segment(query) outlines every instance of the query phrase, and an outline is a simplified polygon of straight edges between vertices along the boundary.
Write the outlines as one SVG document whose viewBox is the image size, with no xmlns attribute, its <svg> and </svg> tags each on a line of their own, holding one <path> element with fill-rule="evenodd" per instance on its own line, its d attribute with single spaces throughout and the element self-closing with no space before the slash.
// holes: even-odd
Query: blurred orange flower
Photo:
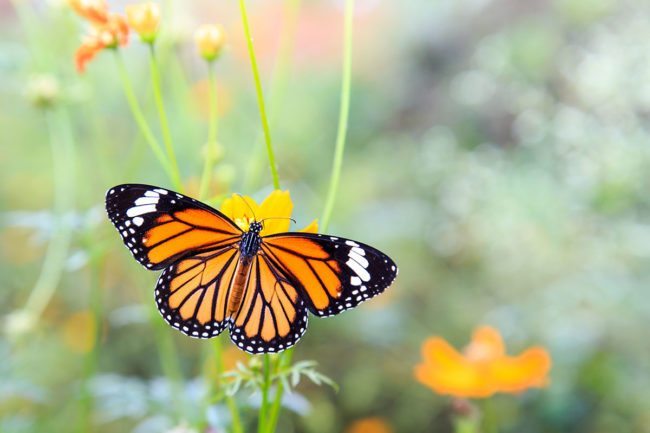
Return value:
<svg viewBox="0 0 650 433">
<path fill-rule="evenodd" d="M 379 417 L 370 417 L 357 420 L 350 424 L 350 426 L 346 429 L 346 433 L 393 433 L 394 430 L 392 428 L 385 420 Z"/>
<path fill-rule="evenodd" d="M 482 326 L 475 330 L 470 343 L 461 354 L 442 338 L 434 337 L 425 341 L 422 347 L 424 362 L 415 367 L 415 375 L 416 379 L 437 393 L 469 398 L 481 398 L 488 397 L 498 392 L 517 393 L 530 388 L 543 387 L 548 383 L 548 373 L 551 367 L 551 359 L 547 351 L 540 347 L 532 347 L 516 357 L 506 355 L 502 338 L 498 331 L 488 326 Z"/>
<path fill-rule="evenodd" d="M 128 41 L 129 28 L 125 18 L 117 14 L 109 13 L 107 3 L 103 0 L 68 0 L 68 3 L 77 14 L 89 22 L 91 29 L 89 33 L 85 38 L 75 54 L 75 61 L 77 69 L 81 73 L 85 71 L 86 64 L 94 58 L 99 51 L 108 48 L 113 48 L 126 45 Z"/>
</svg>

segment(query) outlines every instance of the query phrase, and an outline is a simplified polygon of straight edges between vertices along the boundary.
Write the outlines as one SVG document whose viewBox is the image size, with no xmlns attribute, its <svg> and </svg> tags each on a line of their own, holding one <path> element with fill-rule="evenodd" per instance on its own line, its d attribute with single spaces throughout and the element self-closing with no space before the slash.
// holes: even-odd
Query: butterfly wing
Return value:
<svg viewBox="0 0 650 433">
<path fill-rule="evenodd" d="M 238 247 L 227 246 L 216 250 L 202 253 L 182 259 L 166 268 L 159 278 L 156 288 L 155 295 L 158 308 L 162 316 L 171 326 L 192 337 L 201 338 L 211 338 L 221 333 L 230 321 L 227 313 L 228 301 L 237 265 L 240 255 Z"/>
<path fill-rule="evenodd" d="M 261 251 L 286 279 L 294 285 L 304 299 L 308 309 L 317 316 L 327 317 L 355 307 L 362 302 L 383 292 L 396 278 L 398 271 L 396 264 L 386 255 L 371 246 L 347 239 L 324 235 L 305 233 L 284 233 L 263 237 Z"/>
<path fill-rule="evenodd" d="M 284 275 L 273 262 L 269 260 L 262 254 L 257 254 L 252 261 L 242 299 L 240 307 L 231 319 L 230 332 L 231 339 L 240 348 L 250 353 L 259 353 L 278 352 L 293 346 L 303 335 L 307 326 L 307 310 L 298 288 L 290 281 Z"/>
<path fill-rule="evenodd" d="M 106 208 L 110 219 L 122 237 L 124 242 L 138 262 L 150 269 L 155 270 L 163 269 L 185 257 L 207 251 L 214 250 L 237 243 L 243 232 L 229 219 L 218 211 L 196 200 L 168 190 L 154 186 L 135 184 L 117 185 L 106 193 Z"/>
</svg>

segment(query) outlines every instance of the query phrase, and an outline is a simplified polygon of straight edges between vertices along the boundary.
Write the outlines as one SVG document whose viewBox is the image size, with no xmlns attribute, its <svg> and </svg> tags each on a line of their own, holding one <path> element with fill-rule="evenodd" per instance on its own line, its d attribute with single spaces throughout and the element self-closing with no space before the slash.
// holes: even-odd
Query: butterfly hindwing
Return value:
<svg viewBox="0 0 650 433">
<path fill-rule="evenodd" d="M 218 211 L 198 201 L 175 192 L 154 186 L 135 184 L 117 185 L 106 193 L 106 208 L 110 219 L 122 237 L 124 242 L 138 262 L 150 269 L 155 270 L 163 269 L 182 258 L 194 254 L 232 244 L 238 241 L 242 231 L 225 216 Z"/>
<path fill-rule="evenodd" d="M 314 314 L 321 317 L 327 317 L 355 307 L 360 303 L 382 293 L 396 278 L 398 270 L 396 264 L 387 256 L 371 246 L 347 239 L 324 235 L 304 233 L 283 233 L 264 237 L 261 250 L 300 291 L 309 310 Z"/>
<path fill-rule="evenodd" d="M 302 336 L 306 330 L 308 318 L 306 307 L 298 289 L 262 254 L 258 254 L 253 260 L 249 272 L 248 281 L 238 311 L 233 315 L 230 330 L 231 339 L 240 348 L 250 353 L 258 353 L 279 352 L 293 346 Z"/>
<path fill-rule="evenodd" d="M 210 338 L 220 334 L 226 327 L 230 321 L 227 311 L 229 292 L 231 288 L 240 254 L 238 248 L 224 247 L 219 250 L 199 254 L 181 260 L 165 269 L 159 278 L 155 292 L 156 302 L 161 315 L 171 326 L 192 337 L 199 338 Z"/>
</svg>

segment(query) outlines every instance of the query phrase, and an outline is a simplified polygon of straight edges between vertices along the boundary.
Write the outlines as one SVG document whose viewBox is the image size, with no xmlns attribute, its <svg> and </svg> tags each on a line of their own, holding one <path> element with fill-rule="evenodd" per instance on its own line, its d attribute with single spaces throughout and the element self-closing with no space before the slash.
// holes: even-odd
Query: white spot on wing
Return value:
<svg viewBox="0 0 650 433">
<path fill-rule="evenodd" d="M 370 280 L 370 275 L 360 264 L 355 261 L 351 259 L 349 259 L 346 263 L 347 266 L 354 271 L 357 276 L 361 278 L 364 282 L 366 282 Z"/>
<path fill-rule="evenodd" d="M 361 279 L 357 276 L 352 276 L 350 280 L 350 284 L 354 286 L 360 286 L 362 282 Z"/>
<path fill-rule="evenodd" d="M 158 193 L 166 195 L 169 192 L 163 189 L 154 189 L 153 191 L 157 192 Z"/>
<path fill-rule="evenodd" d="M 368 268 L 369 264 L 368 260 L 363 257 L 352 250 L 349 253 L 349 257 L 360 264 L 363 268 Z"/>
<path fill-rule="evenodd" d="M 156 197 L 142 197 L 135 200 L 135 205 L 138 206 L 150 204 L 157 204 L 159 199 Z"/>
<path fill-rule="evenodd" d="M 135 225 L 140 226 L 144 223 L 144 219 L 143 218 L 138 216 L 138 217 L 133 218 L 132 220 Z"/>
<path fill-rule="evenodd" d="M 148 204 L 150 205 L 139 206 L 133 207 L 128 209 L 126 213 L 127 217 L 134 217 L 148 213 L 155 212 L 157 208 L 153 205 Z"/>
<path fill-rule="evenodd" d="M 346 242 L 346 246 L 347 245 L 354 247 L 359 247 L 359 243 L 358 245 L 356 242 L 349 240 L 347 240 Z"/>
</svg>

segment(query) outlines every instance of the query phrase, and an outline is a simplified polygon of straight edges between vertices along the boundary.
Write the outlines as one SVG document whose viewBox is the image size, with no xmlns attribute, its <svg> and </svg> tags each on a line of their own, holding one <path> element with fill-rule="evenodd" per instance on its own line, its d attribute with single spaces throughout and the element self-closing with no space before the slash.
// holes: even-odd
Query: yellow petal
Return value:
<svg viewBox="0 0 650 433">
<path fill-rule="evenodd" d="M 309 225 L 300 230 L 299 231 L 299 232 L 308 233 L 314 233 L 314 234 L 318 233 L 318 220 L 314 219 Z"/>
<path fill-rule="evenodd" d="M 264 227 L 261 233 L 264 236 L 288 231 L 291 223 L 290 219 L 293 208 L 293 204 L 291 200 L 289 191 L 274 190 L 260 205 L 260 211 L 257 216 L 260 220 L 270 218 L 264 222 Z"/>
<path fill-rule="evenodd" d="M 551 367 L 551 359 L 548 353 L 543 348 L 537 347 L 529 349 L 520 355 L 515 357 L 505 357 L 493 363 L 490 367 L 490 375 L 493 379 L 494 385 L 502 392 L 516 393 L 532 387 L 542 387 L 546 385 L 548 381 L 547 375 Z"/>
<path fill-rule="evenodd" d="M 242 230 L 247 231 L 251 222 L 255 220 L 260 220 L 262 212 L 260 208 L 257 204 L 251 197 L 234 194 L 229 198 L 225 199 L 222 204 L 219 210 L 235 222 Z"/>
<path fill-rule="evenodd" d="M 465 348 L 464 352 L 467 358 L 472 361 L 489 361 L 505 356 L 505 350 L 502 338 L 497 330 L 488 326 L 483 326 L 476 329 L 473 334 L 471 343 Z"/>
<path fill-rule="evenodd" d="M 482 365 L 467 360 L 443 339 L 437 337 L 426 340 L 422 348 L 424 363 L 416 366 L 414 373 L 417 380 L 429 387 L 434 391 L 440 394 L 447 394 L 459 397 L 485 397 L 491 395 L 494 391 L 487 380 Z"/>
</svg>

